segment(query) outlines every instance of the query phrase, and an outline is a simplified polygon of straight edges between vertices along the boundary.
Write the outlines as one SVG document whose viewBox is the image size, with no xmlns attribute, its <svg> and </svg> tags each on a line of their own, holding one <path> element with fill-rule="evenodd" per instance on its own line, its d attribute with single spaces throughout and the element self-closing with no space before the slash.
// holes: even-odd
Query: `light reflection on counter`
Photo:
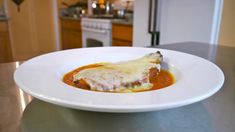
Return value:
<svg viewBox="0 0 235 132">
<path fill-rule="evenodd" d="M 19 88 L 18 89 L 18 95 L 19 93 L 18 98 L 20 99 L 18 99 L 21 109 L 20 107 L 21 112 L 23 112 L 29 102 L 30 103 L 32 101 L 33 97 L 27 94 L 22 90 Z M 20 65 L 20 62 L 15 62 L 15 66 L 16 70 Z"/>
<path fill-rule="evenodd" d="M 24 92 L 23 90 L 19 89 L 18 88 L 19 92 L 19 99 L 20 97 L 19 102 L 21 106 L 21 111 L 23 112 L 27 105 L 28 104 L 30 103 L 33 98 L 29 95 Z"/>
</svg>

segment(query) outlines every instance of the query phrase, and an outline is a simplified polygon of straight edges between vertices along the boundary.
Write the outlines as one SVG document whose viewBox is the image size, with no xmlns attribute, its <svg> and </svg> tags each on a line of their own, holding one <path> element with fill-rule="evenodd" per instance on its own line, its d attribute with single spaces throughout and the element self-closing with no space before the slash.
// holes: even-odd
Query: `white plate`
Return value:
<svg viewBox="0 0 235 132">
<path fill-rule="evenodd" d="M 140 112 L 167 109 L 181 106 L 193 103 L 204 99 L 214 94 L 222 87 L 224 80 L 223 72 L 214 64 L 202 58 L 192 55 L 180 52 L 162 49 L 150 48 L 124 47 L 103 47 L 101 48 L 86 48 L 61 51 L 43 55 L 32 59 L 24 63 L 15 71 L 14 78 L 16 82 L 22 90 L 35 97 L 44 101 L 71 108 L 91 111 L 110 112 Z M 62 78 L 64 74 L 78 67 L 92 63 L 103 62 L 114 62 L 133 59 L 137 58 L 149 53 L 158 51 L 158 50 L 162 52 L 164 59 L 164 63 L 167 63 L 170 70 L 174 75 L 177 81 L 172 85 L 163 89 L 151 91 L 134 93 L 110 93 L 90 91 L 72 87 L 62 82 Z"/>
</svg>

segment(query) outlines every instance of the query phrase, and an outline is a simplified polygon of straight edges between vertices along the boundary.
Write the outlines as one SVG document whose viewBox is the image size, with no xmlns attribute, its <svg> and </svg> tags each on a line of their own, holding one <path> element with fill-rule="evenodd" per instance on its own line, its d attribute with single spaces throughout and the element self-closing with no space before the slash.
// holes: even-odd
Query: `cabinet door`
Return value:
<svg viewBox="0 0 235 132">
<path fill-rule="evenodd" d="M 113 39 L 112 45 L 115 46 L 132 46 L 132 41 L 130 41 L 119 39 Z"/>
<path fill-rule="evenodd" d="M 0 32 L 0 63 L 3 63 L 12 61 L 12 56 L 10 43 L 9 38 L 8 32 Z"/>
<path fill-rule="evenodd" d="M 68 49 L 77 48 L 81 48 L 82 46 L 82 39 L 81 28 L 80 21 L 78 20 L 71 20 L 61 19 L 62 27 L 62 49 Z"/>
<path fill-rule="evenodd" d="M 66 49 L 77 48 L 81 48 L 82 46 L 82 41 L 80 35 L 81 37 L 81 31 L 79 31 L 68 29 L 63 29 L 62 34 L 62 49 Z"/>
<path fill-rule="evenodd" d="M 113 24 L 112 27 L 112 45 L 115 46 L 132 46 L 132 25 L 127 25 L 117 24 Z"/>
<path fill-rule="evenodd" d="M 57 42 L 56 40 L 58 36 L 56 32 L 58 27 L 54 26 L 59 22 L 55 18 L 57 17 L 54 12 L 56 10 L 56 4 L 54 7 L 55 0 L 24 0 L 20 12 L 18 12 L 15 4 L 10 0 L 4 0 L 6 4 L 6 8 L 9 16 L 9 19 L 8 19 L 11 44 L 14 57 L 14 60 L 18 61 L 19 60 L 26 60 L 33 57 L 46 53 L 55 51 L 57 46 Z"/>
</svg>

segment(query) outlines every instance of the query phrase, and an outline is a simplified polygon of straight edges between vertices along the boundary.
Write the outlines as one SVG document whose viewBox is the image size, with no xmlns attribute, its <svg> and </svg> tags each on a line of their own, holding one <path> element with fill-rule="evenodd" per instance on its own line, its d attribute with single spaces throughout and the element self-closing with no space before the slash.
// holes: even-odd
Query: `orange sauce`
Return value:
<svg viewBox="0 0 235 132">
<path fill-rule="evenodd" d="M 85 69 L 93 68 L 98 67 L 103 65 L 99 64 L 91 64 L 89 65 L 83 66 L 76 69 L 64 75 L 63 80 L 63 82 L 67 84 L 72 86 L 77 87 L 77 86 L 73 81 L 73 75 Z M 82 88 L 85 89 L 87 88 Z"/>
<path fill-rule="evenodd" d="M 144 91 L 156 90 L 159 89 L 164 88 L 173 84 L 175 80 L 173 75 L 170 72 L 166 70 L 162 70 L 158 73 L 160 74 L 153 74 L 151 75 L 150 73 L 150 81 L 153 85 L 153 87 L 151 89 L 147 90 L 141 90 Z M 63 80 L 63 82 L 67 84 L 78 88 L 90 90 L 89 88 L 85 87 L 85 84 L 84 87 L 80 87 L 76 85 L 73 81 L 73 75 L 81 71 L 81 70 L 97 67 L 102 66 L 102 64 L 91 64 L 89 65 L 83 66 L 76 69 L 64 75 Z M 137 92 L 142 92 L 140 91 L 134 91 Z M 154 73 L 153 71 L 152 73 Z"/>
</svg>

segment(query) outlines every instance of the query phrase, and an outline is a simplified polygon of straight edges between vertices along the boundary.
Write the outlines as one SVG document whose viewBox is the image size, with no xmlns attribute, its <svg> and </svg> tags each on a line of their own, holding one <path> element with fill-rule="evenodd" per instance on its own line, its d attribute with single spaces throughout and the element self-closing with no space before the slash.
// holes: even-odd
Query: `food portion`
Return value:
<svg viewBox="0 0 235 132">
<path fill-rule="evenodd" d="M 98 63 L 85 66 L 79 68 L 69 73 L 64 76 L 63 81 L 68 84 L 76 87 L 86 89 L 98 91 L 117 92 L 127 92 L 144 91 L 154 89 L 155 85 L 161 85 L 159 82 L 160 76 L 168 76 L 168 78 L 162 79 L 166 81 L 163 83 L 169 85 L 174 82 L 174 78 L 169 72 L 161 70 L 161 64 L 163 57 L 159 51 L 157 52 L 148 54 L 140 58 L 133 60 L 125 61 L 114 63 Z M 160 84 L 156 84 L 157 81 Z"/>
</svg>

